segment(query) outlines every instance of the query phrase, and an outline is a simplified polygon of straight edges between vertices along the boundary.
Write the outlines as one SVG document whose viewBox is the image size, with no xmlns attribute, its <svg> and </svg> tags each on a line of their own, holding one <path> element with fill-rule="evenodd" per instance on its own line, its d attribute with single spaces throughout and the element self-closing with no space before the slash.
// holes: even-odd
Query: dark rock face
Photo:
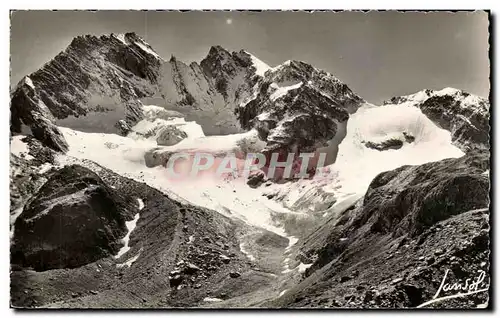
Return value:
<svg viewBox="0 0 500 318">
<path fill-rule="evenodd" d="M 377 143 L 369 141 L 365 143 L 365 147 L 381 151 L 392 149 L 400 149 L 403 145 L 404 144 L 402 140 L 398 139 L 391 139 L 378 143 Z"/>
<path fill-rule="evenodd" d="M 90 130 L 94 132 L 123 132 L 124 123 L 130 127 L 143 117 L 139 98 L 152 95 L 156 90 L 154 84 L 158 81 L 161 59 L 150 53 L 150 47 L 134 33 L 128 33 L 123 36 L 123 41 L 114 35 L 97 37 L 88 35 L 76 37 L 66 49 L 25 80 L 24 85 L 20 83 L 13 95 L 11 103 L 11 132 L 20 133 L 19 125 L 24 124 L 31 128 L 34 136 L 54 149 L 64 151 L 66 147 L 63 137 L 52 123 L 82 130 Z M 26 86 L 30 86 L 28 95 Z"/>
<path fill-rule="evenodd" d="M 231 278 L 237 278 L 241 276 L 242 275 L 238 272 L 230 272 L 229 275 Z"/>
<path fill-rule="evenodd" d="M 255 96 L 243 106 L 236 110 L 242 127 L 249 129 L 254 127 L 258 130 L 260 139 L 267 141 L 267 149 L 288 148 L 286 149 L 314 150 L 318 147 L 325 146 L 337 133 L 338 125 L 347 121 L 350 113 L 354 112 L 363 101 L 360 97 L 355 94 L 343 83 L 328 73 L 316 69 L 310 65 L 302 62 L 291 61 L 274 70 L 267 72 Z"/>
<path fill-rule="evenodd" d="M 69 148 L 61 132 L 49 119 L 51 115 L 50 111 L 40 103 L 40 97 L 34 88 L 31 84 L 30 80 L 25 78 L 20 84 L 13 96 L 11 104 L 11 114 L 10 129 L 12 133 L 23 133 L 26 128 L 39 140 L 47 146 L 57 151 L 65 152 Z"/>
<path fill-rule="evenodd" d="M 489 105 L 486 100 L 479 100 L 477 104 L 472 107 L 464 107 L 462 102 L 451 96 L 437 96 L 427 99 L 420 107 L 421 111 L 432 120 L 437 123 L 443 128 L 452 132 L 452 141 L 456 142 L 464 151 L 468 151 L 476 149 L 489 149 Z"/>
<path fill-rule="evenodd" d="M 78 267 L 117 253 L 122 244 L 118 241 L 126 234 L 125 219 L 131 215 L 134 207 L 112 189 L 107 186 L 94 172 L 77 165 L 72 165 L 64 168 L 54 173 L 33 198 L 29 200 L 15 224 L 15 241 L 12 250 L 12 262 L 27 267 L 31 267 L 37 270 L 45 270 L 57 268 L 71 268 Z"/>
<path fill-rule="evenodd" d="M 301 283 L 302 289 L 277 302 L 276 306 L 314 307 L 323 302 L 337 306 L 356 308 L 416 307 L 433 298 L 445 275 L 445 269 L 449 269 L 447 283 L 464 282 L 466 278 L 476 279 L 481 272 L 486 273 L 478 288 L 485 288 L 489 283 L 488 269 L 489 175 L 485 173 L 489 167 L 489 157 L 487 153 L 477 153 L 454 159 L 447 159 L 418 166 L 404 166 L 397 169 L 379 174 L 372 182 L 364 198 L 336 216 L 327 221 L 303 242 L 302 254 L 315 261 L 306 272 L 307 278 Z M 462 299 L 434 304 L 430 307 L 459 308 L 474 307 L 487 301 L 487 292 L 471 296 L 468 302 Z M 355 296 L 343 298 L 355 286 L 366 291 L 361 298 Z M 441 297 L 451 293 L 442 292 Z"/>
<path fill-rule="evenodd" d="M 404 142 L 410 143 L 414 142 L 415 138 L 415 137 L 405 132 L 403 132 L 401 137 L 399 138 L 392 138 L 381 142 L 377 142 L 369 141 L 363 142 L 367 148 L 369 148 L 374 149 L 379 151 L 383 151 L 391 149 L 399 149 L 404 146 Z"/>
<path fill-rule="evenodd" d="M 231 53 L 219 46 L 212 46 L 206 58 L 201 61 L 200 65 L 204 72 L 207 75 L 214 80 L 217 91 L 224 96 L 225 99 L 234 100 L 239 99 L 242 91 L 250 92 L 251 77 L 255 71 L 251 59 L 249 54 L 243 51 Z M 247 85 L 246 86 L 239 87 L 237 91 L 231 92 L 228 88 L 229 84 L 242 74 Z M 244 70 L 253 68 L 253 72 Z M 231 93 L 235 94 L 234 96 L 230 96 Z"/>
<path fill-rule="evenodd" d="M 259 171 L 249 176 L 247 183 L 251 188 L 256 188 L 266 181 L 265 178 L 265 174 L 261 171 Z"/>
<path fill-rule="evenodd" d="M 467 152 L 478 150 L 490 149 L 489 138 L 489 110 L 490 106 L 488 100 L 468 93 L 461 90 L 448 88 L 441 91 L 427 90 L 408 96 L 395 97 L 383 103 L 386 104 L 393 104 L 410 103 L 421 109 L 422 113 L 439 126 L 451 132 L 452 140 L 462 151 Z M 418 94 L 423 95 L 416 98 Z"/>
<path fill-rule="evenodd" d="M 365 225 L 370 222 L 372 231 L 383 233 L 392 232 L 401 235 L 406 232 L 413 236 L 418 235 L 426 228 L 453 215 L 471 210 L 488 207 L 489 203 L 489 176 L 480 175 L 488 168 L 489 159 L 486 155 L 465 156 L 458 159 L 448 159 L 419 166 L 404 166 L 392 171 L 381 173 L 373 180 L 365 196 L 362 209 L 363 210 L 353 224 Z"/>
<path fill-rule="evenodd" d="M 291 153 L 295 155 L 295 161 L 300 152 L 311 152 L 320 151 L 328 154 L 327 164 L 334 163 L 337 152 L 336 148 L 345 135 L 349 114 L 355 112 L 364 101 L 354 93 L 343 83 L 330 74 L 317 69 L 306 63 L 297 61 L 288 61 L 280 66 L 267 71 L 263 80 L 259 81 L 253 97 L 236 110 L 241 126 L 246 129 L 255 128 L 259 134 L 259 138 L 267 143 L 262 152 L 266 156 L 268 164 L 273 153 L 277 153 L 280 157 L 286 158 Z"/>
</svg>

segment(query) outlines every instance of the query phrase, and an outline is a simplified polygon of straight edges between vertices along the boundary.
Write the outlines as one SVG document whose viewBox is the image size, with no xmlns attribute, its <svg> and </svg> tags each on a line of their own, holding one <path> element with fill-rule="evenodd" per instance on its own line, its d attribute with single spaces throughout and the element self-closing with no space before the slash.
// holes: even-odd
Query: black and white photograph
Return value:
<svg viewBox="0 0 500 318">
<path fill-rule="evenodd" d="M 214 10 L 10 10 L 9 166 L 10 210 L 9 221 L 9 268 L 10 308 L 19 312 L 25 309 L 183 309 L 356 310 L 435 310 L 452 309 L 484 311 L 492 308 L 491 253 L 491 86 L 492 13 L 487 10 L 452 11 Z"/>
</svg>

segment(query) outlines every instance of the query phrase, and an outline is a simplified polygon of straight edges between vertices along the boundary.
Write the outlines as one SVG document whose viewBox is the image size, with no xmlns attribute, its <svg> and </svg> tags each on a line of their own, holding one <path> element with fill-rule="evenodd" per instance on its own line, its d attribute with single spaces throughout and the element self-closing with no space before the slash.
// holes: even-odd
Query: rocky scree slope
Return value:
<svg viewBox="0 0 500 318">
<path fill-rule="evenodd" d="M 480 288 L 488 288 L 489 282 L 489 157 L 486 152 L 453 159 L 447 159 L 418 166 L 404 166 L 397 169 L 379 174 L 372 182 L 365 196 L 354 205 L 331 217 L 314 231 L 302 243 L 299 258 L 312 265 L 306 271 L 304 280 L 281 298 L 269 304 L 273 306 L 312 307 L 415 307 L 432 299 L 439 287 L 447 269 L 451 269 L 447 279 L 452 282 L 477 277 L 479 269 L 485 271 L 486 276 Z M 471 308 L 488 302 L 488 294 L 484 292 L 471 297 L 435 303 L 433 307 Z"/>
<path fill-rule="evenodd" d="M 11 252 L 11 302 L 14 307 L 99 308 L 149 308 L 205 306 L 211 304 L 203 299 L 228 299 L 257 291 L 262 288 L 272 288 L 276 270 L 250 260 L 239 248 L 240 237 L 251 233 L 263 236 L 278 236 L 261 229 L 250 228 L 245 223 L 227 218 L 214 211 L 174 201 L 166 195 L 144 184 L 121 176 L 90 161 L 85 161 L 83 166 L 75 165 L 44 171 L 42 177 L 48 180 L 33 196 L 16 222 L 15 234 Z M 97 185 L 102 189 L 96 192 L 110 195 L 89 195 L 85 200 L 88 204 L 60 200 L 45 214 L 38 213 L 39 217 L 31 220 L 33 210 L 41 208 L 49 199 L 72 193 L 79 188 L 86 189 L 90 186 Z M 129 235 L 129 250 L 122 255 L 116 254 L 123 244 L 119 238 L 126 236 L 122 221 L 129 221 L 139 213 L 137 224 Z M 109 196 L 120 210 L 116 212 L 114 206 L 108 206 L 106 213 L 111 214 L 111 219 L 102 214 L 102 207 L 109 202 Z M 62 226 L 56 222 L 51 225 L 50 219 L 55 217 L 63 221 Z M 52 238 L 63 235 L 63 240 Z M 46 194 L 49 185 L 53 191 Z M 32 205 L 42 200 L 41 205 Z M 87 244 L 94 244 L 94 250 Z"/>
</svg>

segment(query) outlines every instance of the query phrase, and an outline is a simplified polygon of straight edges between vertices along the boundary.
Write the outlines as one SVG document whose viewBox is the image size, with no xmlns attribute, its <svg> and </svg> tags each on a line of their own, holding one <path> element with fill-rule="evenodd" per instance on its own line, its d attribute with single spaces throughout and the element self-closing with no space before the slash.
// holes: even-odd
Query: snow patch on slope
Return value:
<svg viewBox="0 0 500 318">
<path fill-rule="evenodd" d="M 118 34 L 113 36 L 120 41 L 125 45 L 126 45 L 130 44 L 126 41 L 125 36 L 125 34 Z"/>
<path fill-rule="evenodd" d="M 240 247 L 241 252 L 246 255 L 249 259 L 251 261 L 255 261 L 255 257 L 249 253 L 250 252 L 246 250 L 244 246 L 246 245 L 244 244 L 246 243 L 242 242 L 239 247 Z"/>
<path fill-rule="evenodd" d="M 205 297 L 203 300 L 203 301 L 208 302 L 219 302 L 223 301 L 222 299 L 218 298 L 209 297 Z"/>
<path fill-rule="evenodd" d="M 290 239 L 289 240 L 288 245 L 285 250 L 286 251 L 288 252 L 298 241 L 298 238 L 292 236 L 288 238 Z"/>
<path fill-rule="evenodd" d="M 120 258 L 123 255 L 130 250 L 129 242 L 130 238 L 130 235 L 135 228 L 139 219 L 140 215 L 138 212 L 134 217 L 134 219 L 130 221 L 125 221 L 128 231 L 126 235 L 122 240 L 124 244 L 124 246 L 119 250 L 118 254 L 113 257 L 116 259 Z M 137 199 L 139 206 L 139 210 L 141 210 L 144 208 L 144 204 L 142 200 L 143 199 Z M 138 254 L 137 256 L 135 259 L 138 259 Z M 135 261 L 133 259 L 132 263 Z"/>
<path fill-rule="evenodd" d="M 126 261 L 127 262 L 121 263 L 116 265 L 117 268 L 121 268 L 127 266 L 127 267 L 131 267 L 132 265 L 139 257 L 141 255 L 142 249 L 137 253 L 137 254 Z"/>
<path fill-rule="evenodd" d="M 139 207 L 138 206 L 140 212 L 144 207 L 144 203 L 142 199 L 139 198 L 137 199 L 138 203 Z"/>
<path fill-rule="evenodd" d="M 275 83 L 272 83 L 271 86 L 272 87 L 276 89 L 270 96 L 270 99 L 273 101 L 287 94 L 288 91 L 296 89 L 302 86 L 303 83 L 301 82 L 298 83 L 293 85 L 288 86 L 280 87 Z"/>
<path fill-rule="evenodd" d="M 11 243 L 13 242 L 12 240 L 14 236 L 15 224 L 15 222 L 20 215 L 23 211 L 23 206 L 22 206 L 12 212 L 10 216 L 10 239 Z"/>
<path fill-rule="evenodd" d="M 140 41 L 133 42 L 136 44 L 144 51 L 149 54 L 154 56 L 156 58 L 161 60 L 162 58 L 155 52 L 144 43 L 141 41 Z"/>
<path fill-rule="evenodd" d="M 271 67 L 250 53 L 249 52 L 245 52 L 250 55 L 253 65 L 256 68 L 256 72 L 255 73 L 260 76 L 263 77 L 266 71 L 270 69 L 271 69 Z"/>
<path fill-rule="evenodd" d="M 301 262 L 298 266 L 297 269 L 298 267 L 298 272 L 300 273 L 304 273 L 307 269 L 313 265 L 313 263 L 307 264 L 305 264 Z"/>
<path fill-rule="evenodd" d="M 149 45 L 140 39 L 139 40 L 132 42 L 135 44 L 142 50 L 158 59 L 163 60 Z M 128 46 L 131 44 L 126 37 L 126 35 L 122 33 L 118 34 L 113 34 L 112 36 L 117 39 L 125 45 Z"/>
<path fill-rule="evenodd" d="M 32 88 L 33 89 L 35 89 L 34 85 L 31 79 L 29 78 L 31 77 L 26 76 L 24 79 L 26 84 Z"/>
<path fill-rule="evenodd" d="M 43 174 L 50 170 L 52 167 L 53 169 L 53 165 L 47 162 L 47 163 L 42 164 L 39 168 L 38 173 L 39 174 Z"/>
<path fill-rule="evenodd" d="M 27 160 L 30 160 L 35 158 L 29 154 L 29 148 L 27 143 L 22 140 L 22 139 L 26 137 L 22 135 L 15 135 L 17 136 L 13 136 L 10 145 L 10 153 L 18 157 L 22 157 Z"/>
</svg>

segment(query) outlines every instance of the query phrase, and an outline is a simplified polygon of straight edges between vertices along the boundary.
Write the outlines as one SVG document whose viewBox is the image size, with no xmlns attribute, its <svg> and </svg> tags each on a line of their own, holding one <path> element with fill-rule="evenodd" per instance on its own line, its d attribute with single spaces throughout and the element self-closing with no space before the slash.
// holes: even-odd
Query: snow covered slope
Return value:
<svg viewBox="0 0 500 318">
<path fill-rule="evenodd" d="M 438 91 L 428 89 L 407 96 L 395 97 L 384 103 L 418 107 L 426 116 L 442 128 L 450 131 L 453 143 L 466 152 L 474 150 L 488 150 L 490 145 L 489 140 L 489 111 L 490 105 L 487 99 L 480 97 L 458 89 L 448 87 Z"/>
<path fill-rule="evenodd" d="M 347 206 L 363 195 L 372 179 L 381 172 L 409 164 L 415 165 L 447 158 L 463 156 L 463 152 L 452 144 L 450 133 L 438 127 L 417 108 L 404 105 L 396 105 L 374 106 L 366 103 L 350 116 L 345 137 L 340 144 L 336 163 L 327 167 L 330 173 L 325 176 L 317 175 L 311 180 L 307 179 L 255 189 L 248 188 L 244 179 L 224 179 L 208 176 L 195 180 L 171 180 L 162 164 L 156 165 L 147 164 L 147 154 L 152 152 L 156 155 L 186 151 L 206 151 L 224 154 L 231 153 L 240 146 L 239 141 L 246 138 L 256 138 L 256 131 L 251 131 L 246 133 L 222 136 L 203 136 L 198 125 L 192 122 L 185 122 L 183 118 L 175 118 L 169 121 L 165 119 L 165 124 L 178 125 L 192 125 L 187 131 L 190 136 L 172 147 L 158 147 L 155 141 L 133 133 L 126 137 L 113 134 L 91 133 L 80 132 L 60 127 L 69 145 L 68 153 L 59 157 L 61 164 L 80 162 L 85 159 L 94 161 L 120 174 L 138 180 L 188 202 L 216 210 L 228 216 L 237 217 L 251 224 L 285 235 L 283 226 L 272 216 L 276 214 L 303 214 L 312 211 L 326 213 Z M 381 142 L 398 138 L 404 140 L 402 148 L 379 151 L 366 146 L 367 142 Z M 407 141 L 405 136 L 414 137 L 411 141 Z M 270 200 L 264 195 L 274 194 Z M 145 126 L 140 121 L 137 126 Z M 141 130 L 134 126 L 133 131 Z"/>
<path fill-rule="evenodd" d="M 336 209 L 345 200 L 352 200 L 363 196 L 369 184 L 374 177 L 381 172 L 391 170 L 404 165 L 417 165 L 442 159 L 459 157 L 464 154 L 459 148 L 453 145 L 450 132 L 440 128 L 424 115 L 419 108 L 405 105 L 395 105 L 375 106 L 366 104 L 350 116 L 347 127 L 347 134 L 340 144 L 336 163 L 326 167 L 329 172 L 326 176 L 316 175 L 313 180 L 300 180 L 283 189 L 277 185 L 269 188 L 266 193 L 275 193 L 277 198 L 289 208 L 295 210 L 327 211 Z M 381 142 L 396 139 L 402 140 L 402 147 L 398 149 L 389 149 L 382 151 L 367 147 L 367 142 Z M 410 142 L 406 141 L 405 135 L 415 138 Z"/>
<path fill-rule="evenodd" d="M 261 227 L 277 233 L 281 235 L 285 235 L 283 227 L 272 219 L 273 213 L 296 213 L 284 208 L 277 203 L 263 196 L 261 190 L 254 190 L 246 185 L 246 180 L 240 179 L 231 181 L 218 178 L 206 178 L 194 180 L 173 180 L 168 177 L 166 170 L 163 166 L 147 167 L 144 157 L 150 149 L 156 148 L 156 142 L 146 139 L 125 137 L 114 134 L 80 132 L 67 128 L 60 127 L 63 134 L 69 145 L 68 153 L 59 155 L 57 159 L 60 165 L 67 165 L 77 163 L 94 169 L 93 161 L 122 175 L 147 184 L 182 201 L 213 209 L 229 217 L 235 217 L 255 226 Z M 230 144 L 238 139 L 239 135 L 230 136 L 196 137 L 184 140 L 191 150 L 193 146 L 210 145 L 215 148 L 220 147 L 224 148 L 224 144 L 219 144 L 217 140 L 227 139 Z"/>
</svg>

